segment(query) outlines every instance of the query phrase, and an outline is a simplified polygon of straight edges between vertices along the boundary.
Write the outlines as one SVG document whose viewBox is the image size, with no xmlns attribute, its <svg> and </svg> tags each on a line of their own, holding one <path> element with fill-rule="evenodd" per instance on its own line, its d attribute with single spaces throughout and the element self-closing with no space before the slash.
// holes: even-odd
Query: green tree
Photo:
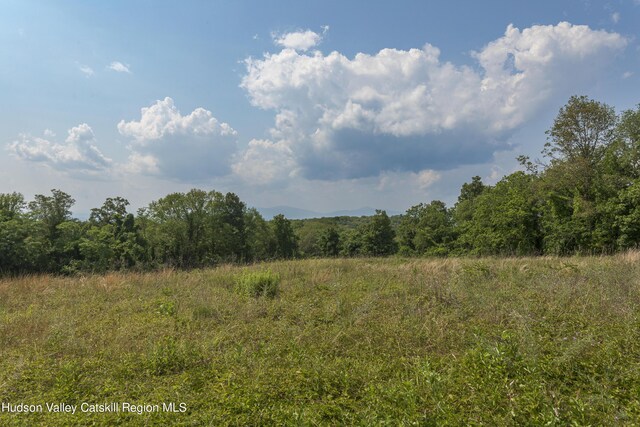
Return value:
<svg viewBox="0 0 640 427">
<path fill-rule="evenodd" d="M 216 259 L 216 240 L 213 234 L 217 228 L 217 222 L 211 213 L 216 198 L 222 198 L 221 194 L 213 191 L 208 193 L 201 190 L 194 189 L 186 193 L 172 193 L 156 201 L 150 203 L 147 209 L 140 211 L 143 236 L 150 243 L 151 258 L 162 264 L 190 268 L 214 263 Z"/>
<path fill-rule="evenodd" d="M 48 264 L 49 243 L 46 238 L 42 225 L 33 219 L 14 211 L 10 216 L 5 211 L 0 216 L 0 274 L 13 274 L 46 271 Z"/>
<path fill-rule="evenodd" d="M 398 237 L 401 253 L 409 255 L 414 254 L 441 255 L 446 255 L 454 238 L 453 223 L 451 212 L 442 201 L 435 200 L 427 204 L 420 204 L 409 208 L 403 216 L 398 228 Z"/>
<path fill-rule="evenodd" d="M 340 255 L 351 257 L 356 256 L 362 254 L 362 233 L 363 227 L 359 227 L 355 229 L 348 229 L 343 232 L 341 236 L 342 247 L 341 247 Z"/>
<path fill-rule="evenodd" d="M 472 252 L 474 243 L 468 240 L 469 235 L 469 229 L 472 225 L 473 218 L 476 207 L 478 197 L 486 191 L 488 187 L 483 184 L 480 176 L 474 176 L 471 182 L 462 185 L 457 201 L 453 208 L 452 216 L 453 224 L 453 233 L 455 237 L 454 244 L 454 250 L 456 254 L 462 254 Z"/>
<path fill-rule="evenodd" d="M 43 223 L 47 229 L 49 238 L 53 241 L 57 235 L 57 226 L 63 222 L 71 219 L 71 208 L 76 201 L 68 194 L 56 189 L 51 190 L 52 196 L 47 196 L 39 194 L 35 196 L 33 201 L 29 202 L 28 207 L 33 218 L 37 219 Z"/>
<path fill-rule="evenodd" d="M 121 197 L 116 197 L 114 198 L 107 198 L 101 207 L 91 209 L 91 213 L 89 219 L 89 223 L 96 225 L 105 225 L 109 224 L 118 227 L 122 226 L 127 216 L 127 206 L 129 205 L 129 201 Z"/>
<path fill-rule="evenodd" d="M 623 189 L 618 196 L 615 204 L 613 213 L 614 221 L 614 226 L 610 232 L 617 231 L 617 245 L 619 249 L 637 248 L 640 244 L 640 178 L 627 188 Z"/>
<path fill-rule="evenodd" d="M 255 208 L 249 208 L 245 213 L 245 222 L 247 238 L 247 249 L 248 253 L 247 260 L 264 260 L 272 258 L 275 253 L 276 244 L 274 232 L 269 224 Z"/>
<path fill-rule="evenodd" d="M 546 132 L 549 139 L 545 146 L 545 154 L 552 159 L 586 162 L 593 166 L 601 159 L 607 146 L 614 140 L 617 119 L 614 108 L 602 103 L 592 100 L 585 96 L 572 96 L 566 105 L 561 108 L 551 128 Z"/>
<path fill-rule="evenodd" d="M 360 234 L 361 246 L 360 251 L 363 255 L 374 256 L 383 256 L 393 254 L 396 250 L 395 237 L 395 233 L 391 225 L 390 219 L 384 210 L 376 210 L 375 214 L 370 218 L 368 222 L 361 227 Z"/>
<path fill-rule="evenodd" d="M 274 255 L 278 258 L 292 258 L 297 254 L 298 246 L 298 240 L 292 226 L 291 221 L 286 218 L 282 214 L 278 214 L 271 220 L 271 224 L 275 239 L 275 251 Z"/>
<path fill-rule="evenodd" d="M 88 223 L 90 227 L 79 241 L 78 246 L 81 261 L 76 262 L 75 266 L 83 270 L 99 272 L 129 268 L 141 265 L 146 262 L 145 251 L 146 244 L 135 222 L 134 216 L 127 212 L 128 201 L 120 197 L 107 198 L 101 207 L 92 209 Z"/>
<path fill-rule="evenodd" d="M 640 178 L 640 104 L 635 110 L 626 110 L 620 116 L 616 130 L 616 143 L 609 152 L 610 163 L 614 168 L 614 172 L 623 179 L 623 186 L 628 186 L 631 181 Z"/>
<path fill-rule="evenodd" d="M 213 203 L 209 212 L 217 229 L 214 233 L 218 242 L 218 247 L 217 254 L 222 258 L 230 260 L 245 260 L 248 254 L 247 241 L 247 234 L 245 220 L 246 207 L 245 203 L 241 201 L 237 195 L 233 193 L 228 193 L 223 196 L 218 192 L 213 200 Z"/>
<path fill-rule="evenodd" d="M 331 226 L 325 229 L 320 235 L 318 240 L 318 244 L 320 251 L 321 255 L 329 257 L 334 257 L 340 254 L 340 235 L 335 227 Z"/>
<path fill-rule="evenodd" d="M 551 128 L 547 132 L 548 139 L 543 154 L 552 160 L 541 175 L 540 189 L 544 195 L 543 213 L 541 222 L 544 235 L 545 252 L 560 254 L 611 250 L 614 239 L 608 239 L 609 232 L 604 230 L 610 226 L 612 220 L 607 214 L 609 201 L 617 192 L 620 164 L 615 141 L 617 119 L 613 108 L 605 104 L 589 99 L 584 96 L 572 96 L 565 106 L 561 108 Z"/>
<path fill-rule="evenodd" d="M 21 215 L 25 207 L 25 203 L 23 195 L 14 191 L 13 193 L 4 193 L 0 194 L 0 221 L 4 221 L 13 219 Z"/>
<path fill-rule="evenodd" d="M 44 233 L 44 237 L 47 243 L 47 261 L 48 265 L 46 269 L 52 271 L 62 271 L 71 260 L 69 253 L 64 248 L 68 243 L 60 240 L 64 227 L 59 227 L 66 222 L 71 221 L 71 208 L 76 201 L 70 195 L 62 191 L 55 189 L 51 189 L 51 196 L 39 195 L 34 196 L 34 200 L 28 203 L 29 216 L 43 226 L 39 229 Z"/>
<path fill-rule="evenodd" d="M 511 255 L 523 255 L 540 253 L 542 244 L 539 221 L 539 202 L 533 187 L 535 176 L 526 174 L 520 171 L 506 176 L 493 187 L 488 187 L 477 197 L 472 218 L 461 237 L 465 241 L 470 243 L 472 253 L 484 255 L 494 254 Z"/>
</svg>

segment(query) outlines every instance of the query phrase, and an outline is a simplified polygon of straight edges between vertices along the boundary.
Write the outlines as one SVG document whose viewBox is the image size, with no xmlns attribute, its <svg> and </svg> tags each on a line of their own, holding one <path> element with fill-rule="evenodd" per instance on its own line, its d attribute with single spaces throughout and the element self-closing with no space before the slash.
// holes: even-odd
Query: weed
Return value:
<svg viewBox="0 0 640 427">
<path fill-rule="evenodd" d="M 238 293 L 254 297 L 260 297 L 262 296 L 272 298 L 276 296 L 279 290 L 280 276 L 274 273 L 270 270 L 257 272 L 244 272 L 235 278 L 235 288 Z"/>
</svg>

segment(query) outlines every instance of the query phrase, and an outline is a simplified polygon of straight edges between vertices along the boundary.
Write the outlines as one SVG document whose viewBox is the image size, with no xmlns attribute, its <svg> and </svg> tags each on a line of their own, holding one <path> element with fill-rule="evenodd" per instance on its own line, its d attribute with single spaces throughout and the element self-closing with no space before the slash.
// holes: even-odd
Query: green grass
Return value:
<svg viewBox="0 0 640 427">
<path fill-rule="evenodd" d="M 187 403 L 186 413 L 52 414 L 0 414 L 0 425 L 489 425 L 640 425 L 640 253 L 601 258 L 556 258 L 425 260 L 391 258 L 288 261 L 248 267 L 230 267 L 189 272 L 167 271 L 151 274 L 116 274 L 71 278 L 39 276 L 0 280 L 0 402 L 34 404 L 131 402 L 137 404 Z M 252 298 L 236 291 L 240 278 L 253 277 L 268 269 L 280 282 L 272 298 Z"/>
<path fill-rule="evenodd" d="M 238 275 L 235 280 L 236 286 L 236 291 L 241 294 L 253 297 L 265 297 L 272 298 L 276 296 L 278 292 L 280 280 L 280 277 L 269 270 L 265 271 L 255 272 L 244 272 Z"/>
</svg>

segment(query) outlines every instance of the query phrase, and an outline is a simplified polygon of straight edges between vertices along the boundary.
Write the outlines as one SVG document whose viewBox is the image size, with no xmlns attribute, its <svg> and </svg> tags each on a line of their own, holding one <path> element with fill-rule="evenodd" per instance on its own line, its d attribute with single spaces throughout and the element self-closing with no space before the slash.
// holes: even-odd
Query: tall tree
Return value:
<svg viewBox="0 0 640 427">
<path fill-rule="evenodd" d="M 455 252 L 460 254 L 467 253 L 473 250 L 473 242 L 467 240 L 469 228 L 472 226 L 472 221 L 476 207 L 478 197 L 490 187 L 484 185 L 479 176 L 474 176 L 471 182 L 462 185 L 457 201 L 453 209 L 452 215 L 455 240 L 454 244 Z"/>
<path fill-rule="evenodd" d="M 46 227 L 48 231 L 50 239 L 54 239 L 57 234 L 56 227 L 63 222 L 71 219 L 71 207 L 74 205 L 75 201 L 70 195 L 62 191 L 55 189 L 51 190 L 52 196 L 47 196 L 39 194 L 35 196 L 33 201 L 29 202 L 28 207 L 32 216 L 43 223 Z"/>
<path fill-rule="evenodd" d="M 121 226 L 125 220 L 127 213 L 127 206 L 129 205 L 129 201 L 121 197 L 117 197 L 113 198 L 107 198 L 101 207 L 91 209 L 89 220 L 92 224 L 103 225 L 111 224 L 112 225 Z"/>
<path fill-rule="evenodd" d="M 544 192 L 545 204 L 543 211 L 542 225 L 544 233 L 545 250 L 554 253 L 590 252 L 594 250 L 603 250 L 612 243 L 603 239 L 600 231 L 605 223 L 610 223 L 602 208 L 615 193 L 612 189 L 616 187 L 607 171 L 611 162 L 610 155 L 614 142 L 617 119 L 614 109 L 607 105 L 590 99 L 585 96 L 573 96 L 559 112 L 547 134 L 548 139 L 543 154 L 552 160 L 541 176 L 540 189 Z"/>
<path fill-rule="evenodd" d="M 274 232 L 267 222 L 255 208 L 248 208 L 245 213 L 245 219 L 247 246 L 247 260 L 264 260 L 272 258 L 274 255 L 276 245 Z"/>
<path fill-rule="evenodd" d="M 602 158 L 605 149 L 612 141 L 615 135 L 615 129 L 617 120 L 614 108 L 602 103 L 592 100 L 585 96 L 572 96 L 566 105 L 561 108 L 551 128 L 547 131 L 548 141 L 545 145 L 545 154 L 552 159 L 560 159 L 574 161 L 584 161 L 593 166 Z"/>
<path fill-rule="evenodd" d="M 292 226 L 291 221 L 286 218 L 282 214 L 278 214 L 271 220 L 271 224 L 275 238 L 275 256 L 279 258 L 291 258 L 296 255 L 298 248 L 298 242 Z"/>
<path fill-rule="evenodd" d="M 15 218 L 22 214 L 25 204 L 24 198 L 22 194 L 15 192 L 11 193 L 4 193 L 0 194 L 0 221 L 10 220 Z"/>
<path fill-rule="evenodd" d="M 410 254 L 447 255 L 454 237 L 452 216 L 450 211 L 442 201 L 436 200 L 426 204 L 420 204 L 409 208 L 403 217 L 398 227 L 398 237 L 401 253 Z"/>
<path fill-rule="evenodd" d="M 0 274 L 27 272 L 41 271 L 47 267 L 47 251 L 49 246 L 40 224 L 35 220 L 23 214 L 23 210 L 25 206 L 24 198 L 20 193 L 0 194 Z"/>
<path fill-rule="evenodd" d="M 215 262 L 216 258 L 216 239 L 214 235 L 217 228 L 212 212 L 215 200 L 223 197 L 220 193 L 213 191 L 209 192 L 193 189 L 187 193 L 173 193 L 151 203 L 146 210 L 141 211 L 143 230 L 145 237 L 151 245 L 152 257 L 161 263 L 183 267 L 196 267 Z"/>
<path fill-rule="evenodd" d="M 504 177 L 494 186 L 486 189 L 482 194 L 477 197 L 473 217 L 461 238 L 471 244 L 471 252 L 482 255 L 498 254 L 505 255 L 527 255 L 540 253 L 542 245 L 539 222 L 539 202 L 534 190 L 533 181 L 537 178 L 520 171 Z"/>
<path fill-rule="evenodd" d="M 36 220 L 44 234 L 46 245 L 47 261 L 47 265 L 46 269 L 53 271 L 62 271 L 68 263 L 72 261 L 75 250 L 69 251 L 66 249 L 71 248 L 67 242 L 63 224 L 72 220 L 70 208 L 74 205 L 75 201 L 70 195 L 62 191 L 55 189 L 51 189 L 51 196 L 47 196 L 39 194 L 34 197 L 34 200 L 28 203 L 29 215 L 32 219 Z"/>
<path fill-rule="evenodd" d="M 320 252 L 323 256 L 333 257 L 337 256 L 340 252 L 340 236 L 338 232 L 335 227 L 331 226 L 325 229 L 320 235 L 318 240 L 318 244 Z"/>
<path fill-rule="evenodd" d="M 247 234 L 245 220 L 246 207 L 245 203 L 241 201 L 237 195 L 233 193 L 228 193 L 222 197 L 219 194 L 214 200 L 213 209 L 212 213 L 217 223 L 218 231 L 216 234 L 221 249 L 219 255 L 223 258 L 234 260 L 245 260 L 248 254 L 247 245 Z"/>
<path fill-rule="evenodd" d="M 140 264 L 145 261 L 145 243 L 136 225 L 134 216 L 127 212 L 128 201 L 120 196 L 113 198 L 107 198 L 101 207 L 92 209 L 88 223 L 90 227 L 81 239 L 78 245 L 82 260 L 79 264 L 82 269 L 96 272 L 129 268 Z"/>
<path fill-rule="evenodd" d="M 395 252 L 396 248 L 395 240 L 395 233 L 391 225 L 390 219 L 385 210 L 376 210 L 375 214 L 370 218 L 368 223 L 364 224 L 360 231 L 360 236 L 362 244 L 360 251 L 364 255 L 380 256 L 389 255 Z"/>
</svg>

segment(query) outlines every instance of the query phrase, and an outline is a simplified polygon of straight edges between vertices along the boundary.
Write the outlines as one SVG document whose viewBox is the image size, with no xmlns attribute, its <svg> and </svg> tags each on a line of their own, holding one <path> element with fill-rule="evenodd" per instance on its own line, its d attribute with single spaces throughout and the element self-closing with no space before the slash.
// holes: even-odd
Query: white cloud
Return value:
<svg viewBox="0 0 640 427">
<path fill-rule="evenodd" d="M 619 12 L 615 12 L 611 14 L 611 21 L 615 24 L 617 24 L 620 20 L 621 16 Z"/>
<path fill-rule="evenodd" d="M 248 147 L 231 166 L 233 172 L 247 182 L 258 184 L 266 184 L 283 181 L 287 178 L 294 177 L 296 173 L 295 162 L 291 150 L 285 141 L 272 142 L 267 140 L 252 139 L 249 143 Z"/>
<path fill-rule="evenodd" d="M 410 172 L 384 171 L 380 175 L 376 189 L 379 191 L 399 191 L 402 187 L 422 192 L 428 189 L 441 179 L 441 174 L 432 170 L 424 170 L 416 173 Z M 354 180 L 354 182 L 362 181 L 364 180 Z"/>
<path fill-rule="evenodd" d="M 123 171 L 127 173 L 149 175 L 158 175 L 160 171 L 158 164 L 158 159 L 152 155 L 148 154 L 143 154 L 133 151 L 130 155 L 126 164 L 122 168 Z"/>
<path fill-rule="evenodd" d="M 221 123 L 208 111 L 200 107 L 183 117 L 171 98 L 167 97 L 148 107 L 142 108 L 140 120 L 127 122 L 123 120 L 118 124 L 119 133 L 133 139 L 128 165 L 124 169 L 129 171 L 157 175 L 181 181 L 200 180 L 227 174 L 231 157 L 236 149 L 236 131 L 226 123 Z"/>
<path fill-rule="evenodd" d="M 22 160 L 41 162 L 53 168 L 64 172 L 75 173 L 82 173 L 93 175 L 106 171 L 110 168 L 112 161 L 103 155 L 97 147 L 95 137 L 90 126 L 84 123 L 70 129 L 64 143 L 56 143 L 48 139 L 36 137 L 26 134 L 21 134 L 17 140 L 7 146 L 9 151 Z M 55 135 L 51 132 L 44 131 L 49 139 Z"/>
<path fill-rule="evenodd" d="M 45 129 L 45 131 L 43 133 L 44 136 L 48 138 L 52 138 L 56 136 L 55 132 L 49 129 Z"/>
<path fill-rule="evenodd" d="M 508 137 L 556 98 L 564 98 L 582 87 L 618 52 L 626 46 L 627 40 L 619 34 L 593 30 L 586 26 L 575 26 L 565 22 L 556 25 L 536 26 L 520 30 L 510 25 L 503 36 L 472 55 L 479 67 L 459 66 L 440 60 L 440 50 L 428 43 L 421 49 L 402 50 L 384 49 L 373 55 L 360 53 L 351 59 L 337 52 L 326 55 L 318 51 L 304 53 L 292 49 L 294 43 L 278 43 L 286 48 L 280 52 L 246 60 L 247 73 L 241 83 L 254 106 L 276 111 L 275 121 L 270 140 L 250 145 L 248 151 L 237 159 L 234 171 L 248 170 L 251 158 L 268 157 L 272 163 L 306 178 L 332 180 L 375 176 L 384 171 L 407 171 L 417 173 L 425 169 L 446 170 L 461 165 L 488 162 L 495 151 L 507 148 Z M 281 169 L 274 177 L 286 175 Z"/>
<path fill-rule="evenodd" d="M 625 79 L 629 78 L 634 75 L 634 73 L 630 71 L 627 71 L 623 73 L 622 78 Z"/>
<path fill-rule="evenodd" d="M 319 44 L 322 39 L 322 36 L 310 30 L 305 31 L 300 31 L 288 33 L 280 35 L 272 34 L 275 44 L 284 48 L 305 51 Z M 328 25 L 323 28 L 323 35 L 328 29 Z"/>
<path fill-rule="evenodd" d="M 86 77 L 90 77 L 94 75 L 94 71 L 91 67 L 84 65 L 79 65 L 79 69 Z"/>
<path fill-rule="evenodd" d="M 118 61 L 114 61 L 107 67 L 111 70 L 118 72 L 131 74 L 130 68 L 129 64 L 124 64 Z"/>
</svg>

